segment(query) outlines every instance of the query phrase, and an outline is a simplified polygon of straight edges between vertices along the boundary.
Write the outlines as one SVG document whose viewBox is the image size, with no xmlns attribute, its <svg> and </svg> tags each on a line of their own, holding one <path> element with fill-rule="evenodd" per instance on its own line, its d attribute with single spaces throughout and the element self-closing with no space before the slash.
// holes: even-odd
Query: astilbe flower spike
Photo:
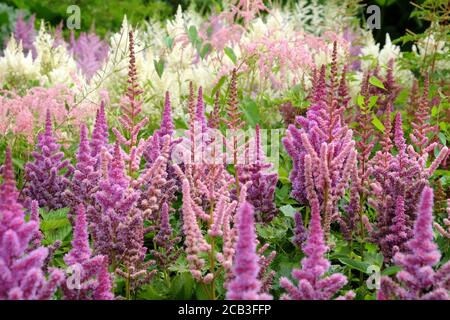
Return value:
<svg viewBox="0 0 450 320">
<path fill-rule="evenodd" d="M 105 110 L 104 101 L 102 101 L 99 109 L 97 112 L 93 131 L 92 132 L 92 136 L 89 144 L 91 152 L 91 156 L 97 159 L 97 162 L 95 168 L 98 169 L 100 160 L 99 161 L 100 156 L 100 152 L 102 147 L 107 147 L 109 139 L 108 126 L 106 118 Z"/>
<path fill-rule="evenodd" d="M 228 285 L 227 290 L 226 299 L 231 300 L 266 300 L 273 299 L 269 294 L 259 294 L 262 285 L 258 277 L 260 267 L 258 263 L 259 258 L 256 252 L 256 239 L 254 219 L 254 212 L 252 207 L 249 203 L 245 202 L 240 205 L 237 214 L 239 215 L 238 230 L 238 239 L 236 245 L 236 251 L 233 266 L 233 271 L 234 277 Z"/>
<path fill-rule="evenodd" d="M 255 133 L 254 146 L 251 146 L 248 151 L 252 153 L 244 164 L 238 164 L 236 167 L 240 183 L 244 184 L 250 181 L 252 182 L 247 191 L 247 200 L 253 207 L 255 211 L 257 221 L 268 223 L 274 218 L 277 213 L 277 210 L 274 203 L 275 189 L 278 181 L 278 174 L 266 172 L 273 168 L 273 164 L 264 162 L 264 154 L 261 143 L 261 134 L 259 125 L 256 125 Z"/>
<path fill-rule="evenodd" d="M 416 218 L 416 208 L 419 202 L 422 191 L 428 184 L 428 180 L 439 165 L 448 152 L 447 147 L 443 147 L 434 161 L 427 167 L 425 158 L 418 154 L 411 145 L 407 145 L 402 128 L 402 119 L 401 114 L 397 113 L 395 119 L 393 140 L 398 153 L 394 156 L 389 154 L 390 145 L 386 140 L 386 147 L 379 151 L 370 162 L 369 172 L 373 179 L 370 185 L 370 194 L 368 202 L 377 212 L 377 217 L 374 226 L 369 226 L 370 239 L 379 245 L 386 262 L 390 262 L 395 254 L 413 235 L 412 231 L 414 222 Z M 399 211 L 399 201 L 403 202 Z M 400 233 L 398 228 L 402 229 Z"/>
<path fill-rule="evenodd" d="M 65 300 L 113 300 L 112 287 L 112 278 L 108 271 L 108 260 L 106 256 L 100 255 L 92 256 L 92 252 L 89 245 L 89 241 L 88 228 L 85 210 L 83 204 L 78 204 L 77 209 L 76 220 L 74 228 L 74 236 L 72 242 L 72 249 L 64 256 L 64 260 L 68 267 L 72 270 L 74 275 L 78 277 L 72 284 L 69 280 L 62 286 Z"/>
<path fill-rule="evenodd" d="M 34 60 L 37 54 L 36 47 L 35 49 L 34 43 L 36 36 L 36 32 L 34 28 L 35 20 L 35 15 L 33 15 L 29 18 L 28 22 L 25 22 L 24 17 L 22 12 L 20 12 L 17 17 L 17 20 L 15 25 L 14 34 L 14 38 L 17 43 L 21 42 L 24 53 L 28 54 L 30 51 Z"/>
<path fill-rule="evenodd" d="M 60 151 L 61 146 L 56 141 L 55 137 L 53 136 L 51 116 L 49 110 L 47 110 L 45 129 L 45 133 L 38 135 L 38 141 L 36 150 L 31 154 L 34 158 L 34 162 L 28 162 L 25 166 L 25 178 L 26 184 L 22 191 L 27 208 L 29 205 L 30 201 L 34 200 L 38 201 L 40 207 L 44 207 L 48 210 L 52 210 L 66 207 L 68 203 L 65 191 L 69 188 L 70 184 L 69 178 L 73 172 L 73 168 L 70 164 L 69 160 L 63 160 L 65 154 Z M 65 173 L 61 172 L 65 169 Z"/>
<path fill-rule="evenodd" d="M 328 249 L 324 241 L 324 234 L 322 230 L 319 205 L 317 200 L 312 202 L 311 211 L 311 218 L 308 238 L 303 247 L 306 257 L 301 260 L 302 269 L 294 269 L 292 273 L 293 277 L 299 281 L 297 287 L 289 280 L 285 277 L 280 278 L 280 285 L 288 292 L 280 298 L 291 300 L 330 300 L 347 282 L 347 278 L 338 272 L 324 278 L 324 274 L 329 270 L 330 262 L 324 256 Z M 351 299 L 355 296 L 351 290 L 343 296 L 337 299 Z"/>
<path fill-rule="evenodd" d="M 144 117 L 139 120 L 142 109 L 142 102 L 139 97 L 143 92 L 137 81 L 137 74 L 136 61 L 134 49 L 134 39 L 133 32 L 129 31 L 129 48 L 130 56 L 128 76 L 128 85 L 127 92 L 121 104 L 122 114 L 119 120 L 122 126 L 122 133 L 116 128 L 112 129 L 117 139 L 123 146 L 127 148 L 128 154 L 128 165 L 127 172 L 131 175 L 139 169 L 141 157 L 145 150 L 146 144 L 144 139 L 138 139 L 138 135 L 142 129 L 148 122 L 148 117 Z"/>
<path fill-rule="evenodd" d="M 154 261 L 144 262 L 146 250 L 144 246 L 144 236 L 143 213 L 137 206 L 137 202 L 140 196 L 140 192 L 131 186 L 131 179 L 125 172 L 125 165 L 122 155 L 122 151 L 118 141 L 116 141 L 112 158 L 107 165 L 107 175 L 102 177 L 99 183 L 99 191 L 94 195 L 100 207 L 97 221 L 93 229 L 94 246 L 96 253 L 107 256 L 116 273 L 125 278 L 127 285 L 127 298 L 138 285 L 149 281 L 154 274 L 154 270 L 150 272 L 146 270 Z"/>
<path fill-rule="evenodd" d="M 450 199 L 448 200 L 447 201 L 447 210 L 448 218 L 444 218 L 443 223 L 444 221 L 444 225 L 448 228 L 447 229 L 446 231 L 445 228 L 439 224 L 438 223 L 434 223 L 434 225 L 437 230 L 443 237 L 450 238 Z"/>
<path fill-rule="evenodd" d="M 19 203 L 11 157 L 10 149 L 7 146 L 5 162 L 2 170 L 3 182 L 0 186 L 0 300 L 10 299 L 13 300 L 40 300 L 51 299 L 57 288 L 64 279 L 64 273 L 57 269 L 50 270 L 50 274 L 47 280 L 43 270 L 44 266 L 44 262 L 48 254 L 47 248 L 41 246 L 29 251 L 30 243 L 35 235 L 39 232 L 39 225 L 34 219 L 27 222 L 25 220 L 25 208 Z"/>
<path fill-rule="evenodd" d="M 440 260 L 441 255 L 433 239 L 432 225 L 433 221 L 432 209 L 433 205 L 433 190 L 429 187 L 425 187 L 422 192 L 416 219 L 414 226 L 414 236 L 406 243 L 404 251 L 396 253 L 394 257 L 394 263 L 403 269 L 396 274 L 396 282 L 390 278 L 385 276 L 381 278 L 380 289 L 378 295 L 378 299 L 383 300 L 390 299 L 413 300 L 448 300 L 450 287 L 450 262 L 446 263 L 437 270 L 432 269 Z"/>
<path fill-rule="evenodd" d="M 303 223 L 303 221 L 302 216 L 300 212 L 296 212 L 294 216 L 295 227 L 294 232 L 294 236 L 293 243 L 300 249 L 302 248 L 302 244 L 304 243 L 307 238 L 308 232 Z"/>
</svg>

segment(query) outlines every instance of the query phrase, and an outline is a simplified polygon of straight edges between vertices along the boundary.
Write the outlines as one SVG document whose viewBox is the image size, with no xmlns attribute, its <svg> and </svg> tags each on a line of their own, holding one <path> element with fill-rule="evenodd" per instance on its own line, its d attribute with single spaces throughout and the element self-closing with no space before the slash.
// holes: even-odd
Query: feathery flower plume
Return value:
<svg viewBox="0 0 450 320">
<path fill-rule="evenodd" d="M 303 244 L 307 238 L 308 234 L 308 232 L 303 223 L 303 221 L 302 216 L 300 212 L 296 212 L 294 216 L 295 226 L 293 243 L 300 249 L 301 249 Z"/>
<path fill-rule="evenodd" d="M 73 172 L 73 168 L 70 164 L 69 160 L 63 160 L 65 154 L 60 151 L 61 146 L 56 141 L 53 135 L 50 111 L 47 109 L 45 132 L 38 136 L 38 141 L 36 150 L 31 154 L 34 158 L 34 162 L 28 162 L 25 166 L 25 179 L 26 183 L 22 193 L 25 198 L 26 207 L 29 207 L 31 201 L 34 200 L 38 201 L 40 207 L 44 207 L 48 210 L 52 210 L 66 207 L 68 202 L 64 192 L 70 187 L 70 182 L 69 178 Z"/>
<path fill-rule="evenodd" d="M 252 153 L 250 156 L 249 163 L 242 164 L 238 164 L 236 168 L 239 180 L 239 183 L 245 184 L 249 181 L 252 182 L 247 191 L 247 200 L 254 208 L 256 215 L 256 221 L 268 223 L 274 218 L 278 211 L 277 210 L 274 203 L 275 190 L 278 179 L 278 173 L 268 173 L 267 171 L 273 168 L 273 164 L 264 162 L 264 154 L 261 143 L 261 134 L 259 125 L 256 125 L 254 148 L 250 148 Z"/>
<path fill-rule="evenodd" d="M 111 277 L 108 273 L 108 261 L 105 256 L 99 255 L 92 257 L 92 253 L 89 244 L 88 228 L 85 210 L 83 204 L 78 204 L 77 209 L 76 220 L 74 228 L 74 236 L 72 242 L 72 248 L 64 257 L 65 262 L 79 278 L 75 280 L 75 283 L 70 283 L 69 280 L 62 286 L 65 300 L 90 300 L 94 299 L 111 300 L 115 299 L 112 293 L 112 281 Z"/>
<path fill-rule="evenodd" d="M 286 135 L 283 139 L 283 143 L 288 153 L 293 160 L 293 169 L 290 175 L 290 179 L 292 183 L 292 196 L 302 204 L 311 203 L 317 200 L 323 212 L 323 225 L 326 239 L 329 237 L 331 223 L 339 218 L 337 204 L 343 195 L 348 185 L 351 173 L 356 165 L 356 151 L 354 147 L 353 133 L 343 121 L 344 106 L 339 105 L 336 97 L 337 81 L 337 64 L 336 59 L 337 51 L 335 43 L 333 53 L 333 60 L 330 81 L 326 83 L 323 70 L 317 84 L 312 104 L 307 113 L 306 117 L 300 116 L 296 118 L 297 123 L 301 128 L 292 125 L 288 127 Z"/>
<path fill-rule="evenodd" d="M 143 102 L 138 98 L 143 92 L 137 81 L 137 74 L 136 61 L 134 49 L 134 39 L 133 32 L 129 31 L 129 48 L 130 56 L 128 78 L 129 87 L 128 85 L 126 96 L 123 99 L 121 106 L 122 110 L 122 114 L 119 120 L 122 126 L 122 133 L 116 128 L 112 129 L 118 141 L 127 148 L 129 157 L 127 170 L 129 175 L 131 175 L 139 169 L 140 161 L 146 145 L 145 140 L 141 139 L 138 142 L 138 136 L 143 127 L 147 124 L 149 118 L 145 117 L 139 120 L 142 109 Z"/>
<path fill-rule="evenodd" d="M 292 273 L 293 277 L 299 281 L 297 287 L 289 280 L 283 276 L 280 280 L 280 285 L 288 292 L 280 298 L 288 300 L 329 300 L 347 283 L 347 279 L 343 274 L 336 273 L 324 278 L 324 274 L 329 270 L 330 262 L 324 256 L 328 249 L 325 244 L 323 230 L 322 232 L 319 204 L 317 200 L 312 202 L 311 207 L 311 218 L 308 238 L 303 247 L 306 257 L 301 260 L 302 269 L 294 269 Z M 340 298 L 351 299 L 354 297 L 354 293 L 350 291 Z"/>
<path fill-rule="evenodd" d="M 109 139 L 108 126 L 106 118 L 105 111 L 104 101 L 102 99 L 99 110 L 97 112 L 93 131 L 91 140 L 89 144 L 91 151 L 91 156 L 97 159 L 97 162 L 99 162 L 100 151 L 102 147 L 106 147 L 108 145 Z M 95 167 L 97 170 L 100 164 L 97 163 Z"/>
<path fill-rule="evenodd" d="M 220 124 L 220 99 L 219 101 L 220 95 L 220 90 L 217 90 L 216 95 L 215 93 L 214 105 L 213 109 L 209 115 L 208 122 L 207 124 L 209 128 L 216 129 L 218 129 Z"/>
<path fill-rule="evenodd" d="M 25 210 L 18 200 L 18 196 L 12 163 L 10 149 L 7 147 L 5 162 L 2 170 L 3 182 L 0 186 L 0 300 L 42 300 L 51 299 L 56 289 L 64 279 L 64 273 L 56 269 L 51 270 L 47 281 L 43 268 L 45 260 L 48 254 L 47 248 L 43 247 L 38 247 L 29 251 L 30 243 L 39 231 L 39 225 L 33 218 L 28 222 L 25 221 Z"/>
<path fill-rule="evenodd" d="M 395 118 L 394 131 L 394 144 L 399 153 L 395 156 L 389 155 L 388 148 L 378 151 L 370 163 L 369 173 L 373 178 L 370 187 L 370 196 L 367 202 L 377 211 L 377 219 L 375 225 L 370 227 L 372 229 L 369 233 L 372 241 L 378 244 L 383 253 L 386 262 L 390 262 L 397 251 L 402 249 L 404 245 L 413 235 L 412 231 L 414 222 L 416 218 L 416 208 L 419 202 L 422 191 L 429 184 L 428 180 L 448 152 L 446 147 L 442 148 L 438 157 L 427 168 L 425 159 L 415 151 L 411 145 L 407 145 L 404 137 L 401 114 L 397 113 Z"/>
<path fill-rule="evenodd" d="M 449 300 L 450 280 L 450 262 L 448 262 L 435 271 L 432 267 L 439 262 L 441 255 L 436 245 L 433 241 L 433 233 L 432 228 L 433 218 L 432 214 L 433 200 L 433 190 L 429 187 L 425 187 L 422 192 L 420 201 L 417 212 L 417 217 L 414 226 L 414 237 L 406 243 L 404 251 L 396 253 L 394 257 L 394 263 L 402 267 L 402 270 L 396 274 L 397 282 L 395 282 L 390 278 L 385 276 L 381 278 L 381 287 L 378 295 L 378 299 L 383 300 L 390 299 L 413 300 Z"/>
<path fill-rule="evenodd" d="M 236 252 L 233 265 L 233 269 L 234 277 L 228 285 L 226 299 L 231 300 L 269 300 L 273 298 L 267 294 L 260 294 L 261 283 L 258 277 L 260 267 L 258 263 L 259 258 L 256 252 L 256 238 L 254 220 L 254 211 L 250 204 L 245 202 L 240 205 L 237 214 L 239 215 L 238 232 L 238 239 L 236 245 Z"/>
<path fill-rule="evenodd" d="M 29 19 L 28 22 L 25 22 L 23 13 L 21 12 L 17 15 L 17 20 L 16 22 L 13 36 L 17 43 L 21 43 L 24 53 L 28 54 L 30 51 L 34 60 L 37 54 L 36 47 L 35 49 L 34 43 L 36 36 L 36 32 L 34 28 L 35 21 L 35 17 L 34 13 Z"/>
</svg>

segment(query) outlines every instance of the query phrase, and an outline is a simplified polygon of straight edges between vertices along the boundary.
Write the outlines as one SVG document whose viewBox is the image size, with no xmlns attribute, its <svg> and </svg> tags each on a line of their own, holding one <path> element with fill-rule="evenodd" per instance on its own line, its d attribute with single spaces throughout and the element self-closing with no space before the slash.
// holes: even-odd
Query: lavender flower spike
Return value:
<svg viewBox="0 0 450 320">
<path fill-rule="evenodd" d="M 441 255 L 436 245 L 433 240 L 433 232 L 432 228 L 433 218 L 432 212 L 433 200 L 433 190 L 429 187 L 425 187 L 422 192 L 417 214 L 417 218 L 414 227 L 414 237 L 406 243 L 406 248 L 405 252 L 398 252 L 394 257 L 395 264 L 401 266 L 403 270 L 399 272 L 396 276 L 398 283 L 394 282 L 390 277 L 381 277 L 381 287 L 378 295 L 378 299 L 383 300 L 390 299 L 413 300 L 449 300 L 450 280 L 450 262 L 445 263 L 440 269 L 436 271 L 432 268 L 440 261 Z"/>
<path fill-rule="evenodd" d="M 172 119 L 172 115 L 170 99 L 170 95 L 168 91 L 166 91 L 165 98 L 165 103 L 160 127 L 158 131 L 159 137 L 161 138 L 165 136 L 166 135 L 172 136 L 174 132 L 174 125 Z"/>
<path fill-rule="evenodd" d="M 44 262 L 48 254 L 47 248 L 43 247 L 39 247 L 29 252 L 30 243 L 38 231 L 38 223 L 33 220 L 26 222 L 24 208 L 18 201 L 18 192 L 16 188 L 10 150 L 11 149 L 7 148 L 5 162 L 2 170 L 3 178 L 3 183 L 0 187 L 0 300 L 37 300 L 50 299 L 53 295 L 57 287 L 64 279 L 64 274 L 59 270 L 52 270 L 47 280 L 43 271 Z"/>
<path fill-rule="evenodd" d="M 317 200 L 312 202 L 311 213 L 312 217 L 311 219 L 309 233 L 307 241 L 303 247 L 306 257 L 301 261 L 302 269 L 294 269 L 292 273 L 293 277 L 299 281 L 297 287 L 289 280 L 283 276 L 280 280 L 280 285 L 289 292 L 280 298 L 288 300 L 328 300 L 347 283 L 347 278 L 343 275 L 339 273 L 333 274 L 327 277 L 323 277 L 330 267 L 330 262 L 322 256 L 327 252 L 328 248 L 325 244 L 323 231 L 321 226 L 319 204 Z M 354 294 L 350 291 L 340 298 L 349 299 L 353 298 Z"/>
<path fill-rule="evenodd" d="M 237 213 L 239 216 L 238 228 L 239 232 L 236 248 L 235 260 L 233 268 L 234 278 L 229 284 L 226 299 L 231 300 L 271 300 L 272 296 L 265 294 L 260 294 L 261 283 L 258 278 L 259 270 L 258 260 L 260 259 L 256 252 L 256 238 L 254 222 L 254 214 L 253 207 L 247 202 L 243 202 L 239 208 Z"/>
<path fill-rule="evenodd" d="M 108 125 L 106 119 L 104 102 L 102 100 L 100 108 L 97 112 L 96 120 L 92 134 L 92 137 L 90 142 L 91 156 L 99 158 L 101 148 L 107 145 L 109 140 Z"/>
</svg>

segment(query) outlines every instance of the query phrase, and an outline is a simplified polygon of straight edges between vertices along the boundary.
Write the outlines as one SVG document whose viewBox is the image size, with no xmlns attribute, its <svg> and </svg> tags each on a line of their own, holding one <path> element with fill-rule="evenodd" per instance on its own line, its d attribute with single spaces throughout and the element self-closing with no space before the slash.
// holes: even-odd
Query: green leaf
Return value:
<svg viewBox="0 0 450 320">
<path fill-rule="evenodd" d="M 202 59 L 204 59 L 205 56 L 210 52 L 212 48 L 211 44 L 208 43 L 200 50 L 199 54 Z"/>
<path fill-rule="evenodd" d="M 438 112 L 438 108 L 437 106 L 433 106 L 431 112 L 432 116 L 434 117 L 436 116 Z"/>
<path fill-rule="evenodd" d="M 242 110 L 247 121 L 250 126 L 255 127 L 260 121 L 260 117 L 259 110 L 258 106 L 255 101 L 251 100 L 247 100 L 240 104 L 241 111 Z"/>
<path fill-rule="evenodd" d="M 172 49 L 174 41 L 175 40 L 171 37 L 169 36 L 168 37 L 167 36 L 165 40 L 166 46 L 170 49 Z"/>
<path fill-rule="evenodd" d="M 364 100 L 365 100 L 364 96 L 363 96 L 360 94 L 358 94 L 357 100 L 357 104 L 362 110 L 364 107 Z"/>
<path fill-rule="evenodd" d="M 445 146 L 446 146 L 446 142 L 447 140 L 445 135 L 441 132 L 439 132 L 438 135 L 440 142 Z"/>
<path fill-rule="evenodd" d="M 220 89 L 226 80 L 228 78 L 224 75 L 225 76 L 222 76 L 212 90 L 211 96 L 214 96 L 219 89 L 220 91 Z"/>
<path fill-rule="evenodd" d="M 190 26 L 188 30 L 188 36 L 191 42 L 194 44 L 199 41 L 198 34 L 197 30 L 195 26 Z"/>
<path fill-rule="evenodd" d="M 382 269 L 381 275 L 386 276 L 391 276 L 395 274 L 402 269 L 398 266 L 390 266 L 383 270 Z"/>
<path fill-rule="evenodd" d="M 225 54 L 229 57 L 231 61 L 235 64 L 237 63 L 237 58 L 232 48 L 228 47 L 224 48 L 224 50 Z"/>
<path fill-rule="evenodd" d="M 154 60 L 154 66 L 157 73 L 160 78 L 161 78 L 164 71 L 164 66 L 165 64 L 163 59 L 159 59 L 161 60 Z"/>
<path fill-rule="evenodd" d="M 375 105 L 378 100 L 379 97 L 377 96 L 372 96 L 369 98 L 368 107 L 370 109 Z"/>
<path fill-rule="evenodd" d="M 379 131 L 384 132 L 385 130 L 385 126 L 383 124 L 375 114 L 373 114 L 372 117 L 372 121 L 371 121 L 372 123 Z"/>
<path fill-rule="evenodd" d="M 352 259 L 346 258 L 339 258 L 339 261 L 348 266 L 352 269 L 355 269 L 364 273 L 368 273 L 367 269 L 371 264 L 366 262 L 358 261 Z"/>
<path fill-rule="evenodd" d="M 369 79 L 369 83 L 379 88 L 386 90 L 386 89 L 383 84 L 381 80 L 380 80 L 376 77 L 375 76 L 371 76 Z"/>
<path fill-rule="evenodd" d="M 296 209 L 290 205 L 283 205 L 285 206 L 280 207 L 280 211 L 286 216 L 291 217 L 293 218 L 295 213 L 297 212 L 297 209 Z"/>
</svg>

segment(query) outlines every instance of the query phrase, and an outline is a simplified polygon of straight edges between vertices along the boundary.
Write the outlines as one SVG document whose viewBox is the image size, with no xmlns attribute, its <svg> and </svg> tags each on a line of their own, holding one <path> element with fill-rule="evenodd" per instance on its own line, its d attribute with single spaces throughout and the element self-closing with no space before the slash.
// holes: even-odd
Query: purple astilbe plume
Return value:
<svg viewBox="0 0 450 320">
<path fill-rule="evenodd" d="M 270 265 L 276 257 L 276 251 L 272 251 L 267 255 L 264 254 L 269 247 L 269 243 L 266 243 L 257 250 L 257 254 L 259 257 L 258 263 L 259 267 L 258 279 L 260 280 L 261 284 L 259 293 L 268 293 L 272 288 L 273 283 L 276 273 L 274 270 L 269 269 Z"/>
<path fill-rule="evenodd" d="M 247 191 L 247 200 L 254 208 L 257 222 L 261 222 L 268 223 L 274 218 L 278 211 L 275 206 L 274 202 L 275 190 L 278 179 L 278 173 L 267 173 L 274 166 L 270 163 L 264 162 L 264 153 L 262 149 L 260 127 L 256 125 L 255 141 L 254 148 L 250 148 L 252 152 L 248 160 L 249 163 L 243 164 L 238 164 L 236 168 L 239 178 L 239 182 L 244 184 L 250 181 L 252 182 Z"/>
<path fill-rule="evenodd" d="M 131 187 L 131 179 L 125 172 L 125 165 L 122 155 L 122 151 L 118 142 L 116 141 L 112 158 L 107 166 L 107 174 L 100 179 L 99 186 L 99 191 L 94 195 L 100 207 L 97 220 L 93 230 L 94 247 L 96 253 L 107 256 L 116 273 L 125 278 L 127 285 L 127 298 L 130 294 L 140 283 L 148 282 L 155 273 L 146 270 L 155 261 L 144 262 L 146 250 L 144 246 L 144 235 L 143 216 L 142 211 L 137 208 L 137 204 L 140 194 L 137 190 Z"/>
<path fill-rule="evenodd" d="M 91 151 L 91 156 L 95 158 L 99 161 L 100 152 L 102 147 L 106 147 L 109 141 L 109 137 L 108 126 L 106 118 L 105 111 L 104 101 L 102 101 L 99 110 L 97 111 L 96 118 L 93 131 L 91 140 L 89 144 Z M 99 164 L 96 164 L 95 168 L 98 169 Z"/>
<path fill-rule="evenodd" d="M 317 82 L 312 104 L 307 112 L 306 117 L 300 116 L 296 118 L 297 123 L 301 128 L 292 125 L 288 127 L 286 137 L 283 138 L 283 143 L 288 153 L 293 160 L 293 169 L 290 175 L 290 179 L 292 183 L 292 196 L 302 204 L 311 203 L 317 200 L 323 212 L 323 225 L 326 239 L 329 237 L 331 223 L 339 218 L 338 202 L 342 197 L 348 185 L 352 170 L 356 165 L 356 151 L 354 147 L 353 133 L 343 121 L 344 106 L 338 104 L 337 93 L 337 64 L 336 59 L 337 51 L 335 43 L 334 47 L 330 81 L 327 86 L 323 75 Z"/>
<path fill-rule="evenodd" d="M 434 225 L 437 230 L 443 237 L 450 238 L 450 199 L 448 200 L 447 201 L 447 212 L 448 218 L 444 218 L 443 221 L 446 228 L 447 226 L 447 231 L 444 227 L 437 223 L 434 223 Z"/>
<path fill-rule="evenodd" d="M 35 20 L 35 15 L 32 15 L 27 22 L 24 19 L 23 13 L 21 11 L 18 15 L 13 35 L 16 42 L 22 44 L 22 47 L 25 54 L 31 52 L 33 59 L 35 59 L 37 54 L 36 49 L 34 43 L 36 36 L 36 32 L 34 28 Z"/>
<path fill-rule="evenodd" d="M 57 288 L 64 279 L 64 273 L 57 269 L 52 269 L 47 280 L 43 269 L 44 261 L 49 253 L 46 247 L 39 247 L 29 251 L 30 243 L 35 235 L 39 232 L 39 225 L 35 220 L 25 221 L 25 210 L 18 200 L 18 196 L 12 163 L 10 149 L 7 147 L 5 162 L 2 170 L 3 182 L 0 186 L 0 300 L 42 300 L 51 299 Z"/>
<path fill-rule="evenodd" d="M 112 287 L 112 277 L 108 273 L 108 261 L 106 257 L 101 255 L 97 255 L 93 257 L 89 244 L 88 228 L 84 206 L 80 203 L 77 207 L 76 221 L 74 228 L 74 234 L 72 242 L 72 249 L 64 256 L 64 260 L 67 265 L 79 278 L 72 283 L 68 280 L 62 287 L 65 300 L 113 300 Z"/>
<path fill-rule="evenodd" d="M 238 239 L 236 245 L 236 251 L 233 266 L 234 277 L 228 285 L 227 290 L 226 299 L 231 300 L 270 300 L 273 296 L 259 293 L 262 285 L 258 277 L 260 267 L 258 263 L 259 257 L 256 252 L 256 237 L 254 219 L 254 212 L 252 206 L 246 202 L 240 205 L 237 214 L 239 215 L 238 230 Z"/>
<path fill-rule="evenodd" d="M 308 233 L 308 232 L 303 223 L 303 221 L 302 216 L 300 212 L 296 212 L 294 216 L 295 227 L 294 232 L 294 237 L 293 242 L 297 247 L 301 249 L 302 245 L 305 241 L 307 239 Z"/>
<path fill-rule="evenodd" d="M 428 180 L 447 154 L 448 149 L 444 146 L 435 160 L 427 168 L 425 158 L 416 153 L 411 145 L 407 145 L 404 137 L 401 114 L 397 113 L 395 118 L 394 133 L 394 144 L 398 152 L 394 157 L 388 153 L 389 143 L 385 142 L 388 148 L 378 151 L 370 163 L 369 172 L 373 179 L 370 185 L 370 195 L 368 202 L 377 212 L 376 222 L 369 233 L 372 241 L 378 243 L 386 261 L 389 263 L 395 254 L 412 236 L 413 225 L 416 218 L 416 208 L 419 202 L 422 191 L 428 184 Z"/>
<path fill-rule="evenodd" d="M 98 184 L 101 174 L 100 172 L 95 170 L 95 166 L 97 162 L 95 158 L 91 156 L 91 150 L 89 144 L 87 129 L 86 125 L 82 125 L 80 131 L 80 139 L 79 148 L 77 154 L 77 162 L 69 189 L 65 193 L 69 204 L 74 212 L 79 204 L 83 204 L 89 208 L 95 204 L 95 200 L 94 195 L 98 188 Z M 90 218 L 88 222 L 92 222 Z"/>
<path fill-rule="evenodd" d="M 293 269 L 292 276 L 299 281 L 297 287 L 288 279 L 285 277 L 280 278 L 280 286 L 284 288 L 287 292 L 280 299 L 293 300 L 330 300 L 347 282 L 347 278 L 338 272 L 324 278 L 324 274 L 330 269 L 330 262 L 324 256 L 328 249 L 325 244 L 323 231 L 321 225 L 320 210 L 318 200 L 312 202 L 311 207 L 311 218 L 308 238 L 303 247 L 306 257 L 301 260 L 302 269 Z M 350 291 L 337 299 L 353 299 L 354 293 Z"/>
<path fill-rule="evenodd" d="M 146 143 L 144 139 L 138 139 L 138 135 L 142 129 L 148 122 L 148 117 L 141 117 L 142 105 L 143 103 L 140 97 L 143 92 L 138 83 L 136 61 L 134 49 L 134 39 L 133 32 L 129 31 L 129 50 L 130 54 L 128 77 L 128 81 L 129 85 L 125 96 L 121 102 L 122 116 L 118 119 L 122 127 L 122 133 L 116 128 L 112 129 L 117 139 L 127 150 L 128 162 L 127 172 L 130 176 L 139 169 L 141 158 L 146 146 Z"/>
<path fill-rule="evenodd" d="M 378 293 L 378 299 L 383 300 L 389 299 L 412 300 L 449 300 L 450 280 L 450 262 L 446 263 L 437 270 L 432 269 L 440 260 L 441 255 L 433 239 L 432 223 L 433 223 L 432 209 L 433 205 L 433 190 L 429 187 L 425 187 L 422 192 L 416 219 L 414 226 L 414 236 L 406 243 L 404 251 L 396 253 L 394 257 L 394 263 L 403 268 L 396 276 L 397 283 L 390 278 L 385 276 L 381 278 L 380 289 Z"/>
<path fill-rule="evenodd" d="M 29 220 L 34 222 L 38 225 L 40 224 L 39 205 L 37 201 L 33 200 L 31 203 L 30 215 Z M 38 229 L 35 233 L 32 238 L 30 247 L 31 249 L 35 249 L 41 246 L 41 242 L 44 237 L 43 233 Z"/>
<path fill-rule="evenodd" d="M 95 33 L 86 33 L 82 32 L 76 40 L 73 30 L 70 39 L 70 51 L 76 61 L 78 66 L 89 81 L 101 67 L 106 58 L 107 58 L 109 47 L 107 43 L 99 38 Z"/>
<path fill-rule="evenodd" d="M 170 265 L 176 261 L 181 253 L 181 250 L 176 248 L 177 244 L 181 241 L 181 237 L 173 235 L 173 231 L 170 224 L 169 209 L 169 205 L 165 202 L 162 207 L 159 228 L 156 235 L 153 240 L 158 247 L 158 249 L 151 250 L 150 253 L 155 257 L 157 265 L 163 269 L 167 269 Z"/>
<path fill-rule="evenodd" d="M 45 132 L 39 135 L 36 151 L 31 154 L 34 158 L 34 162 L 28 162 L 25 166 L 25 179 L 26 183 L 22 191 L 23 196 L 27 207 L 29 207 L 30 202 L 34 200 L 38 201 L 40 207 L 44 207 L 48 210 L 52 210 L 66 207 L 68 203 L 65 191 L 69 188 L 70 184 L 69 178 L 73 172 L 73 168 L 70 164 L 69 160 L 63 160 L 65 154 L 60 151 L 61 146 L 56 141 L 55 137 L 53 136 L 51 116 L 49 110 L 47 110 Z"/>
</svg>

